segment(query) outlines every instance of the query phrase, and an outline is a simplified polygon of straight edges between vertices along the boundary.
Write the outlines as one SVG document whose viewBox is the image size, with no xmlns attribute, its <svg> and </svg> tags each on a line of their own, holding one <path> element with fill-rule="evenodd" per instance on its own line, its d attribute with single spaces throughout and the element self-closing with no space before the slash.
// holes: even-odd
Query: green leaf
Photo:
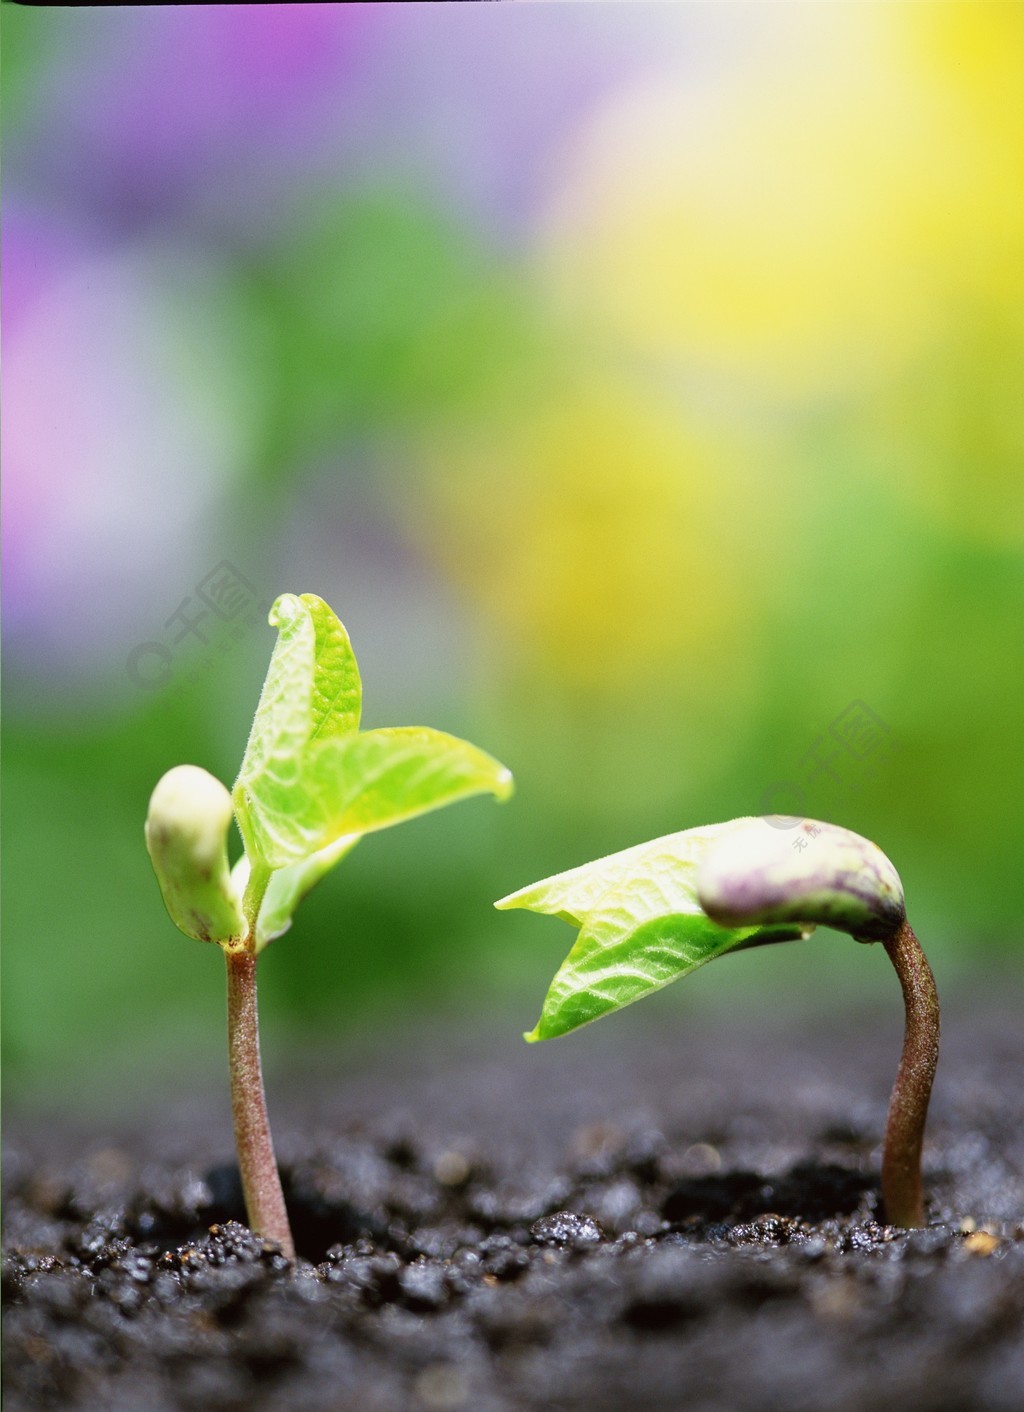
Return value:
<svg viewBox="0 0 1024 1412">
<path fill-rule="evenodd" d="M 353 734 L 359 730 L 361 711 L 362 686 L 357 663 L 346 629 L 327 604 L 315 595 L 305 593 L 300 599 L 311 615 L 315 632 L 313 689 L 311 702 L 312 728 L 309 739 L 325 739 Z"/>
<path fill-rule="evenodd" d="M 697 867 L 711 844 L 727 836 L 733 825 L 719 824 L 680 832 L 658 838 L 609 855 L 527 886 L 494 903 L 499 910 L 519 908 L 558 916 L 579 927 L 604 895 L 613 887 L 625 884 L 679 861 Z"/>
<path fill-rule="evenodd" d="M 317 596 L 284 594 L 275 601 L 270 617 L 278 636 L 233 795 L 236 816 L 245 842 L 245 856 L 235 867 L 231 883 L 250 913 L 258 911 L 251 945 L 257 950 L 287 930 L 300 899 L 363 835 L 474 794 L 488 792 L 504 799 L 511 791 L 511 776 L 504 766 L 466 742 L 426 728 L 393 728 L 360 733 L 361 684 L 357 664 L 345 629 L 329 607 Z"/>
<path fill-rule="evenodd" d="M 704 913 L 696 894 L 696 873 L 705 856 L 749 821 L 739 820 L 665 836 L 533 884 L 497 902 L 498 909 L 519 907 L 559 916 L 580 928 L 576 942 L 551 983 L 536 1028 L 525 1036 L 529 1042 L 557 1037 L 640 999 L 764 931 L 761 926 L 723 927 L 714 922 Z M 798 928 L 779 928 L 761 939 L 784 940 L 802 933 Z"/>
<path fill-rule="evenodd" d="M 260 856 L 276 869 L 291 865 L 328 846 L 341 836 L 376 831 L 475 794 L 490 793 L 500 800 L 508 797 L 513 787 L 510 772 L 493 758 L 463 740 L 425 727 L 379 729 L 312 744 L 300 757 L 281 762 L 275 775 L 265 777 L 248 815 L 253 839 Z"/>
<path fill-rule="evenodd" d="M 237 816 L 249 852 L 255 843 L 259 820 L 279 811 L 280 799 L 296 786 L 302 758 L 312 743 L 348 738 L 358 731 L 361 706 L 361 684 L 356 660 L 345 628 L 325 602 L 313 594 L 283 594 L 275 601 L 268 620 L 279 632 L 233 794 Z"/>
</svg>

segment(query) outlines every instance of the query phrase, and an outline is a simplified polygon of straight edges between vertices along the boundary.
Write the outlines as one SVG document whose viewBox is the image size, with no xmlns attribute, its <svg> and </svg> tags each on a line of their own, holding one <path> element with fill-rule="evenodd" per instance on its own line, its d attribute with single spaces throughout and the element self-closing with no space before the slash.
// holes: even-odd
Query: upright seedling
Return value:
<svg viewBox="0 0 1024 1412">
<path fill-rule="evenodd" d="M 551 983 L 536 1028 L 524 1037 L 530 1042 L 557 1037 L 643 997 L 718 956 L 747 947 L 809 936 L 817 923 L 845 931 L 861 942 L 881 942 L 899 976 L 906 1012 L 904 1046 L 889 1105 L 882 1164 L 882 1192 L 887 1221 L 911 1228 L 925 1224 L 920 1164 L 927 1109 L 938 1056 L 939 1006 L 933 975 L 906 917 L 902 884 L 894 867 L 876 845 L 844 828 L 806 820 L 793 829 L 777 829 L 761 819 L 745 818 L 663 837 L 538 882 L 497 902 L 499 909 L 518 907 L 559 916 L 580 929 L 575 944 Z"/>
<path fill-rule="evenodd" d="M 316 596 L 284 594 L 274 603 L 269 620 L 279 633 L 233 792 L 197 765 L 180 765 L 163 776 L 152 794 L 144 833 L 168 913 L 185 935 L 222 946 L 227 964 L 229 1058 L 235 1139 L 248 1216 L 252 1230 L 277 1241 L 291 1259 L 295 1254 L 268 1124 L 261 1071 L 257 1017 L 256 960 L 265 945 L 288 930 L 297 905 L 314 884 L 366 834 L 484 791 L 503 801 L 512 791 L 511 775 L 505 767 L 467 742 L 428 728 L 406 727 L 360 731 L 361 680 L 348 634 L 329 606 Z M 226 842 L 233 813 L 238 824 L 245 851 L 229 872 Z"/>
</svg>

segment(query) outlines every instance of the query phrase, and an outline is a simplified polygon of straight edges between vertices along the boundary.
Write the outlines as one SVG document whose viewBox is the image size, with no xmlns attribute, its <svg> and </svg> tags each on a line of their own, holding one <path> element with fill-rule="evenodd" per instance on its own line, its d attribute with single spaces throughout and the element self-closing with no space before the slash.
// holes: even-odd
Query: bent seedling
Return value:
<svg viewBox="0 0 1024 1412">
<path fill-rule="evenodd" d="M 259 1052 L 256 980 L 256 959 L 267 943 L 287 932 L 300 899 L 366 834 L 476 794 L 489 793 L 504 801 L 512 791 L 511 773 L 497 761 L 465 741 L 425 727 L 360 730 L 361 680 L 347 631 L 326 603 L 313 594 L 283 595 L 274 602 L 269 621 L 279 633 L 233 792 L 197 765 L 179 765 L 163 776 L 152 793 L 145 829 L 146 843 L 169 915 L 185 935 L 222 946 L 227 966 L 229 1054 L 233 1118 L 240 1172 L 250 1225 L 254 1231 L 276 1241 L 290 1259 L 295 1253 L 267 1118 Z M 245 851 L 229 872 L 226 844 L 233 814 L 238 824 Z"/>
<path fill-rule="evenodd" d="M 886 1219 L 895 1226 L 913 1227 L 925 1225 L 921 1175 L 921 1152 L 928 1104 L 938 1056 L 939 1004 L 932 972 L 906 917 L 903 888 L 895 868 L 876 845 L 844 828 L 805 819 L 795 830 L 770 827 L 764 819 L 745 818 L 665 836 L 535 883 L 495 903 L 499 909 L 520 908 L 557 915 L 579 929 L 576 942 L 550 985 L 537 1026 L 525 1038 L 530 1042 L 556 1037 L 630 1004 L 721 955 L 752 946 L 807 937 L 818 923 L 845 931 L 861 942 L 882 942 L 900 980 L 906 1011 L 904 1045 L 888 1111 L 882 1166 L 882 1190 Z"/>
</svg>

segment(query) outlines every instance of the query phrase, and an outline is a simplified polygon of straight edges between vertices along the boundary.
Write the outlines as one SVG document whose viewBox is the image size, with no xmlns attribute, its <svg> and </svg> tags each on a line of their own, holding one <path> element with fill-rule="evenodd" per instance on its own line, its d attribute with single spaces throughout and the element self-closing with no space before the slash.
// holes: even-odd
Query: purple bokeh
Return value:
<svg viewBox="0 0 1024 1412">
<path fill-rule="evenodd" d="M 389 183 L 483 225 L 504 243 L 522 235 L 568 138 L 612 87 L 657 61 L 667 32 L 679 41 L 680 22 L 674 16 L 638 27 L 618 8 L 357 4 L 336 5 L 172 7 L 62 13 L 63 69 L 43 109 L 32 116 L 33 142 L 20 152 L 17 136 L 8 142 L 8 180 L 16 189 L 24 178 L 87 211 L 109 229 L 128 233 L 166 223 L 213 225 L 220 234 L 276 237 L 295 197 Z"/>
</svg>

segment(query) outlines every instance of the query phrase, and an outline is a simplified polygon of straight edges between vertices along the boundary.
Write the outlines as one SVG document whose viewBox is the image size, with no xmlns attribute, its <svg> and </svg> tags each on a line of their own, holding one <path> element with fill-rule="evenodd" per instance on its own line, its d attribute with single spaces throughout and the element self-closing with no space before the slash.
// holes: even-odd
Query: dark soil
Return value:
<svg viewBox="0 0 1024 1412">
<path fill-rule="evenodd" d="M 899 1046 L 899 1021 L 793 1036 L 746 1022 L 646 1039 L 639 1025 L 604 1026 L 562 1043 L 429 1064 L 421 1054 L 323 1093 L 270 1094 L 300 1260 L 296 1269 L 247 1230 L 223 1118 L 211 1108 L 167 1114 L 153 1132 L 81 1133 L 13 1119 L 6 1147 L 5 1407 L 119 1412 L 280 1409 L 302 1412 L 573 1412 L 780 1411 L 1018 1412 L 1024 1405 L 1024 1036 L 1018 1013 L 974 1007 L 948 1019 L 927 1147 L 928 1229 L 906 1233 L 880 1223 L 877 1171 L 887 1092 Z"/>
</svg>

